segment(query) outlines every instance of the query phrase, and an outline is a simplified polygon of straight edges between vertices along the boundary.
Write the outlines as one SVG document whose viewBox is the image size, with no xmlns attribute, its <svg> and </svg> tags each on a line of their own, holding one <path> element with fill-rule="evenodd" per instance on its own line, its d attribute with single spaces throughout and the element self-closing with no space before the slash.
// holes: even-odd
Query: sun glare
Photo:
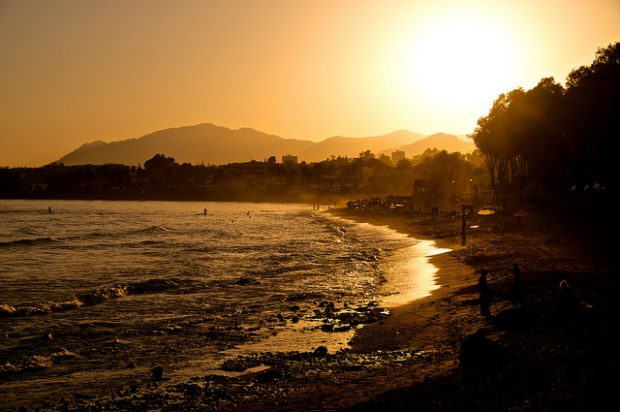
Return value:
<svg viewBox="0 0 620 412">
<path fill-rule="evenodd" d="M 506 35 L 500 28 L 494 27 L 481 20 L 470 19 L 468 20 L 446 21 L 425 30 L 410 47 L 406 60 L 408 83 L 413 89 L 424 94 L 425 100 L 431 100 L 445 107 L 458 108 L 476 106 L 488 106 L 489 102 L 510 85 L 510 81 L 515 78 L 515 51 Z"/>
</svg>

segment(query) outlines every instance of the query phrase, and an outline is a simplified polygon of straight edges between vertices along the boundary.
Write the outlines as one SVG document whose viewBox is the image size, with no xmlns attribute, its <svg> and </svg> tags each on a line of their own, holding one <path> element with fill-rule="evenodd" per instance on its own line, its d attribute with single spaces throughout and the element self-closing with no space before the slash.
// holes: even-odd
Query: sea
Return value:
<svg viewBox="0 0 620 412">
<path fill-rule="evenodd" d="M 219 369 L 224 360 L 252 352 L 311 351 L 322 345 L 332 351 L 345 350 L 358 325 L 340 332 L 324 331 L 318 312 L 331 302 L 337 309 L 373 305 L 386 310 L 428 295 L 437 287 L 430 256 L 445 252 L 430 241 L 416 239 L 385 227 L 350 221 L 309 204 L 149 201 L 0 200 L 0 409 L 12 409 L 25 399 L 35 401 L 96 388 L 113 387 L 116 383 L 146 376 L 156 365 L 164 367 L 169 385 L 212 373 L 235 374 Z"/>
</svg>

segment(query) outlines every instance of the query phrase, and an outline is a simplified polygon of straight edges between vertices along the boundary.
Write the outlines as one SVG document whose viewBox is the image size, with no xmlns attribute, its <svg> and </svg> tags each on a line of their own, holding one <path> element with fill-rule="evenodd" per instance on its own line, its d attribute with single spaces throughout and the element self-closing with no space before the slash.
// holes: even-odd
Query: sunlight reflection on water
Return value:
<svg viewBox="0 0 620 412">
<path fill-rule="evenodd" d="M 387 282 L 378 290 L 380 306 L 390 308 L 406 304 L 418 299 L 428 296 L 440 286 L 435 281 L 438 268 L 431 263 L 431 257 L 452 251 L 450 249 L 437 247 L 434 241 L 428 240 L 418 240 L 407 235 L 396 231 L 386 226 L 376 226 L 366 223 L 357 223 L 362 227 L 374 228 L 382 231 L 384 236 L 396 239 L 407 239 L 415 241 L 415 244 L 400 250 L 390 259 L 381 263 L 380 268 Z M 340 219 L 349 223 L 353 224 L 352 220 Z"/>
<path fill-rule="evenodd" d="M 392 264 L 386 264 L 385 270 L 388 281 L 385 289 L 397 291 L 397 293 L 386 296 L 381 299 L 382 306 L 391 307 L 402 305 L 421 298 L 428 296 L 440 286 L 435 282 L 438 268 L 430 262 L 431 257 L 437 255 L 451 251 L 449 249 L 437 248 L 433 241 L 424 240 L 419 242 L 415 245 L 405 249 L 402 253 L 410 256 L 401 260 L 396 259 Z"/>
</svg>

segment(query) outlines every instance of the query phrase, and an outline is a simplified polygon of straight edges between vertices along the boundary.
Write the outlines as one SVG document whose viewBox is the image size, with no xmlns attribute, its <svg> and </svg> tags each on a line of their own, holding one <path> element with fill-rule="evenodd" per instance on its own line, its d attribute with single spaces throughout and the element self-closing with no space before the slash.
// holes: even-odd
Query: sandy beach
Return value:
<svg viewBox="0 0 620 412">
<path fill-rule="evenodd" d="M 341 218 L 388 227 L 416 238 L 433 240 L 437 246 L 452 251 L 429 258 L 438 269 L 436 281 L 439 287 L 429 296 L 393 309 L 390 317 L 377 316 L 374 322 L 357 329 L 347 349 L 335 352 L 319 347 L 314 352 L 264 353 L 240 357 L 223 365 L 222 369 L 240 373 L 229 376 L 217 375 L 197 376 L 184 383 L 172 385 L 166 383 L 166 371 L 138 381 L 120 382 L 114 391 L 101 394 L 80 394 L 48 403 L 40 410 L 167 410 L 285 411 L 354 410 L 486 411 L 597 410 L 611 399 L 620 357 L 618 353 L 617 300 L 618 280 L 608 255 L 606 231 L 589 222 L 580 225 L 542 212 L 533 212 L 520 221 L 497 224 L 497 218 L 475 218 L 468 222 L 467 244 L 461 245 L 461 221 L 444 215 L 433 221 L 428 215 L 407 215 L 385 211 L 362 212 L 339 209 L 330 211 Z M 489 270 L 488 283 L 495 296 L 491 302 L 491 318 L 479 314 L 478 269 Z M 556 290 L 561 280 L 567 280 L 576 292 L 578 307 L 570 314 L 563 313 L 557 302 Z M 512 265 L 520 264 L 526 304 L 513 304 L 508 293 L 513 282 Z M 375 308 L 362 313 L 371 318 Z"/>
<path fill-rule="evenodd" d="M 252 410 L 421 410 L 426 411 L 479 410 L 597 410 L 612 398 L 615 371 L 618 365 L 618 330 L 616 325 L 618 280 L 607 254 L 607 230 L 594 226 L 596 222 L 579 223 L 541 212 L 533 212 L 519 221 L 493 228 L 497 219 L 476 219 L 468 223 L 467 245 L 461 245 L 461 221 L 445 217 L 434 221 L 423 215 L 403 215 L 385 211 L 368 212 L 340 210 L 333 212 L 344 218 L 390 227 L 417 238 L 434 239 L 438 247 L 449 248 L 451 252 L 432 257 L 430 261 L 438 267 L 437 281 L 440 286 L 432 295 L 395 309 L 392 316 L 358 330 L 351 343 L 353 354 L 371 354 L 403 351 L 421 356 L 419 361 L 389 363 L 382 368 L 335 372 L 320 382 L 314 382 L 296 390 L 285 399 L 253 405 Z M 566 279 L 575 289 L 579 305 L 574 314 L 568 316 L 561 314 L 554 295 L 559 282 Z M 489 270 L 489 284 L 495 295 L 491 303 L 491 319 L 480 316 L 477 272 L 481 267 Z M 527 305 L 515 305 L 510 301 L 508 293 L 513 282 L 512 267 L 514 263 L 520 264 Z"/>
</svg>

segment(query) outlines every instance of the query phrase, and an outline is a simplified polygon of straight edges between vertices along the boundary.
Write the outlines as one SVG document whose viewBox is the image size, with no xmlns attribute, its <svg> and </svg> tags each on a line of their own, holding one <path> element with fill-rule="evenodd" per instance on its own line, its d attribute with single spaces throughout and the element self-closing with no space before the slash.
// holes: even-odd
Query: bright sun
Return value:
<svg viewBox="0 0 620 412">
<path fill-rule="evenodd" d="M 481 20 L 470 19 L 466 21 L 445 21 L 440 24 L 426 30 L 411 47 L 407 61 L 408 83 L 416 90 L 425 94 L 425 98 L 433 100 L 445 107 L 459 108 L 477 106 L 487 106 L 500 93 L 508 88 L 516 70 L 513 51 L 510 42 L 501 29 L 492 26 Z"/>
</svg>

